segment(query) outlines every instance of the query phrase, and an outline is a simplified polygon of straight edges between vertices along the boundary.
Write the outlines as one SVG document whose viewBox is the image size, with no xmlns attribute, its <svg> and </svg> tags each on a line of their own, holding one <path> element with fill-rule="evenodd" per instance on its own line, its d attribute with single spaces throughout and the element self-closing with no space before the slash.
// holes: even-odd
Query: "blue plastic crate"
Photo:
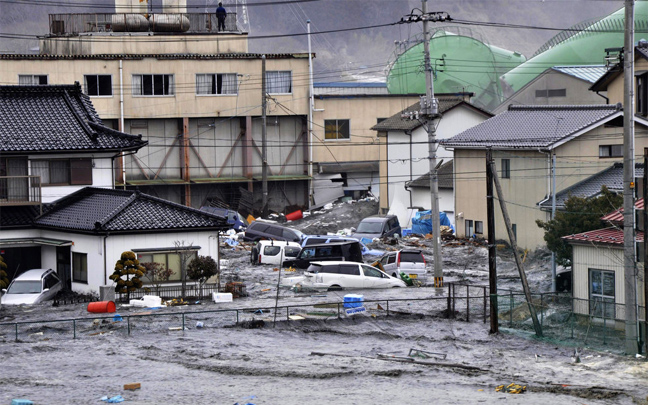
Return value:
<svg viewBox="0 0 648 405">
<path fill-rule="evenodd" d="M 348 294 L 344 296 L 344 305 L 343 303 L 344 308 L 353 308 L 362 307 L 363 305 L 364 299 L 364 295 Z"/>
<path fill-rule="evenodd" d="M 11 405 L 33 405 L 34 403 L 33 401 L 26 399 L 12 399 Z"/>
</svg>

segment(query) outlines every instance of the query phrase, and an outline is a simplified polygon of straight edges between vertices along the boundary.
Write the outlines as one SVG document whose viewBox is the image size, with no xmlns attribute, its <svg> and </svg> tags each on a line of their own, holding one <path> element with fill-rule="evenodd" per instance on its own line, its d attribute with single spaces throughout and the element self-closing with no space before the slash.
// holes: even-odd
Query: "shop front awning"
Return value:
<svg viewBox="0 0 648 405">
<path fill-rule="evenodd" d="M 9 239 L 0 239 L 0 246 L 4 247 L 23 246 L 32 245 L 55 246 L 69 246 L 73 245 L 73 242 L 69 240 L 65 240 L 49 238 L 11 238 Z"/>
</svg>

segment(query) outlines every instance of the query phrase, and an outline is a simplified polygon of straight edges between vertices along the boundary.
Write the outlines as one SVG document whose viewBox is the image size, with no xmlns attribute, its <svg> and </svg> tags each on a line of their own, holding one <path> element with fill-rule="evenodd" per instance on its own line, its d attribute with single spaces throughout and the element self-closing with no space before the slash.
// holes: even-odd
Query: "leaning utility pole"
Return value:
<svg viewBox="0 0 648 405">
<path fill-rule="evenodd" d="M 625 0 L 624 72 L 624 153 L 623 178 L 624 238 L 624 277 L 625 299 L 625 353 L 630 354 L 636 354 L 638 350 L 637 315 L 636 306 L 636 270 L 634 192 L 634 115 L 635 111 L 634 102 L 634 0 Z"/>
<path fill-rule="evenodd" d="M 646 203 L 648 195 L 648 150 L 644 149 L 644 165 L 643 188 L 644 209 L 643 210 L 643 231 L 644 237 L 643 246 L 644 250 L 642 259 L 643 263 L 644 297 L 644 323 L 643 327 L 644 355 L 648 354 L 648 273 L 646 270 L 646 265 L 648 262 L 648 227 L 647 229 L 648 221 L 648 207 Z"/>
<path fill-rule="evenodd" d="M 266 217 L 268 213 L 268 190 L 267 175 L 268 171 L 267 160 L 267 120 L 266 116 L 267 104 L 266 79 L 266 57 L 264 53 L 262 56 L 262 217 Z"/>
</svg>

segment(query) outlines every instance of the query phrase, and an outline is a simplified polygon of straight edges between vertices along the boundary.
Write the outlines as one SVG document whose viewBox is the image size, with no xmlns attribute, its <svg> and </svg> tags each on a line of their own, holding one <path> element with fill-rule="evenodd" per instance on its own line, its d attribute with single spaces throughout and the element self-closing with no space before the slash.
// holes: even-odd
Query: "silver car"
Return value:
<svg viewBox="0 0 648 405">
<path fill-rule="evenodd" d="M 21 274 L 12 281 L 7 289 L 2 290 L 3 294 L 0 300 L 3 305 L 33 304 L 52 299 L 63 288 L 63 284 L 53 269 L 32 269 Z"/>
</svg>

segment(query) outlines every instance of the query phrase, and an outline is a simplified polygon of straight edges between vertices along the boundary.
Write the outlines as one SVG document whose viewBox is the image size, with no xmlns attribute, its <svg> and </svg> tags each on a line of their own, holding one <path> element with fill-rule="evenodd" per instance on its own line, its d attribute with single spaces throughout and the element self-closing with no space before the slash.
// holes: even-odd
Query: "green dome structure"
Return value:
<svg viewBox="0 0 648 405">
<path fill-rule="evenodd" d="M 625 8 L 621 9 L 604 18 L 581 23 L 557 35 L 542 46 L 533 57 L 501 76 L 501 85 L 505 97 L 509 97 L 547 69 L 559 65 L 588 65 L 603 64 L 606 48 L 624 47 L 624 40 Z M 648 1 L 636 1 L 635 6 L 635 42 L 648 32 Z"/>
<path fill-rule="evenodd" d="M 490 110 L 494 109 L 502 101 L 502 91 L 498 78 L 508 71 L 524 62 L 526 58 L 519 53 L 489 45 L 470 36 L 453 34 L 442 28 L 433 33 L 430 43 L 430 55 L 433 72 L 434 88 L 435 93 L 448 93 L 471 92 L 475 94 L 472 101 L 475 105 Z M 423 44 L 422 41 L 402 53 L 392 65 L 387 78 L 388 91 L 392 94 L 426 94 Z"/>
</svg>

